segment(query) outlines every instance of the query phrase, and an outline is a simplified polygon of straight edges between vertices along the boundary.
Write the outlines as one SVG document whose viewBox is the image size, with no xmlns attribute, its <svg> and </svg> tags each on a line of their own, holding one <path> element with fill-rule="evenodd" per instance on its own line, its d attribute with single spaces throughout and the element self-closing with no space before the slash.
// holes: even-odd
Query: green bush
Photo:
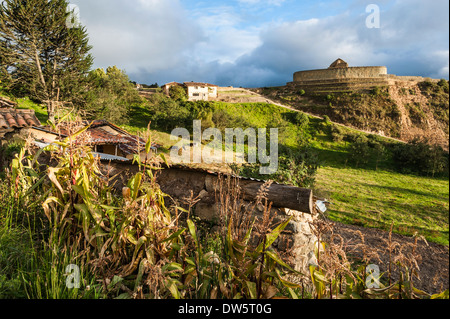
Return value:
<svg viewBox="0 0 450 319">
<path fill-rule="evenodd" d="M 175 101 L 162 93 L 155 93 L 149 97 L 147 105 L 148 109 L 152 115 L 151 116 L 152 127 L 159 129 L 163 131 L 169 132 L 178 127 L 185 127 L 189 124 L 188 128 L 192 126 L 192 116 L 189 110 L 178 102 Z"/>
<path fill-rule="evenodd" d="M 345 135 L 344 131 L 341 126 L 334 124 L 331 127 L 331 137 L 334 142 L 340 142 L 344 140 Z"/>
<path fill-rule="evenodd" d="M 370 158 L 371 152 L 368 139 L 365 136 L 361 135 L 356 138 L 356 140 L 350 145 L 349 150 L 349 158 L 355 165 L 357 167 L 361 164 L 367 164 Z"/>
<path fill-rule="evenodd" d="M 437 145 L 431 145 L 427 143 L 427 141 L 416 139 L 407 144 L 397 144 L 391 148 L 392 156 L 397 171 L 404 173 L 413 173 L 421 175 L 434 176 L 449 176 L 449 153 Z"/>
<path fill-rule="evenodd" d="M 309 124 L 309 116 L 306 114 L 302 112 L 297 112 L 294 119 L 294 124 L 296 124 L 299 128 L 303 130 L 306 129 Z"/>
<path fill-rule="evenodd" d="M 442 79 L 436 84 L 442 88 L 443 92 L 448 94 L 449 92 L 449 81 L 445 80 L 446 79 Z"/>
<path fill-rule="evenodd" d="M 123 124 L 127 122 L 127 118 L 130 110 L 133 105 L 139 105 L 143 103 L 143 99 L 140 96 L 134 85 L 130 82 L 128 77 L 125 72 L 115 66 L 107 68 L 106 72 L 102 69 L 97 69 L 90 72 L 87 79 L 87 88 L 85 96 L 84 106 L 79 109 L 85 113 L 87 119 L 104 119 L 112 122 L 116 124 Z"/>
<path fill-rule="evenodd" d="M 180 86 L 176 85 L 172 86 L 170 86 L 169 91 L 169 97 L 175 101 L 185 101 L 188 99 L 187 94 L 184 88 Z"/>
</svg>

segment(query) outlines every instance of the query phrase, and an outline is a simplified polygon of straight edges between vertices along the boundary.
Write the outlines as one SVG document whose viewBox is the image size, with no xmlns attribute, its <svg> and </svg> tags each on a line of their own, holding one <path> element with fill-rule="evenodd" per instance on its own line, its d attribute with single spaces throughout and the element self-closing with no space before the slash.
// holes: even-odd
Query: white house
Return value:
<svg viewBox="0 0 450 319">
<path fill-rule="evenodd" d="M 189 101 L 193 101 L 202 100 L 207 101 L 211 98 L 218 98 L 218 86 L 216 85 L 206 83 L 194 82 L 183 82 L 185 83 L 170 82 L 161 87 L 166 94 L 169 94 L 169 90 L 171 86 L 182 86 L 186 91 Z"/>
<path fill-rule="evenodd" d="M 206 83 L 192 82 L 185 82 L 184 84 L 187 89 L 188 99 L 191 101 L 199 100 L 203 100 L 208 101 L 210 97 L 211 98 L 217 98 L 218 96 L 218 86 L 216 85 Z"/>
</svg>

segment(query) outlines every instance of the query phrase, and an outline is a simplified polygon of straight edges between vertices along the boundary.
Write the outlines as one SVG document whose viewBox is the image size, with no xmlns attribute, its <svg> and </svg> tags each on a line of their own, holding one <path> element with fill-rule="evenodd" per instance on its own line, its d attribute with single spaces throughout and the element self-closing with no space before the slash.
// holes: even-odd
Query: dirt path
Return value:
<svg viewBox="0 0 450 319">
<path fill-rule="evenodd" d="M 416 279 L 414 282 L 416 287 L 431 294 L 439 293 L 449 288 L 449 247 L 430 242 L 426 243 L 420 239 L 417 244 L 416 251 L 421 258 L 418 262 L 420 280 Z M 381 261 L 373 260 L 373 262 L 379 266 L 382 273 L 387 271 L 389 260 L 389 255 L 386 243 L 383 239 L 388 239 L 389 233 L 385 231 L 377 229 L 343 224 L 333 222 L 334 228 L 334 233 L 343 237 L 346 244 L 351 247 L 362 242 L 361 237 L 356 231 L 360 231 L 363 235 L 365 244 L 377 251 Z M 414 243 L 414 238 L 393 233 L 392 236 L 392 241 L 397 243 L 404 248 L 402 252 L 406 254 L 411 251 Z M 354 255 L 358 257 L 362 256 L 361 252 L 354 252 Z M 393 277 L 397 280 L 398 274 L 394 273 Z"/>
</svg>

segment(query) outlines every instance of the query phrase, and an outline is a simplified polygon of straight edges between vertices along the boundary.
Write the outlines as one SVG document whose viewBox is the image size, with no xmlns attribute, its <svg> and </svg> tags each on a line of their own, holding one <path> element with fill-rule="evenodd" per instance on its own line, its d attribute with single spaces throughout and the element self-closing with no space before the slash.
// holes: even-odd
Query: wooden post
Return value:
<svg viewBox="0 0 450 319">
<path fill-rule="evenodd" d="M 267 196 L 269 201 L 273 203 L 273 206 L 292 209 L 305 213 L 313 214 L 313 199 L 313 193 L 311 189 L 301 188 L 287 185 L 273 184 L 269 188 Z M 243 179 L 239 179 L 239 185 L 241 188 L 242 199 L 251 201 L 256 199 L 259 190 L 264 183 L 262 182 Z M 214 193 L 217 188 L 217 176 L 207 174 L 205 182 L 206 190 L 211 193 Z"/>
</svg>

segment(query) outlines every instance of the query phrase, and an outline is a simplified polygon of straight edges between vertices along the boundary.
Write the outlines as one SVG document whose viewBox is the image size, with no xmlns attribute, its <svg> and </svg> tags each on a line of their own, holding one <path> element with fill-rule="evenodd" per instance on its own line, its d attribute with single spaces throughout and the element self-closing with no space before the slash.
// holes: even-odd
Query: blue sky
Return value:
<svg viewBox="0 0 450 319">
<path fill-rule="evenodd" d="M 292 80 L 292 75 L 295 71 L 328 67 L 335 59 L 342 58 L 352 66 L 375 65 L 386 65 L 390 74 L 419 76 L 449 79 L 449 2 L 445 0 L 349 0 L 345 1 L 279 0 L 233 0 L 227 1 L 207 0 L 71 0 L 79 7 L 81 21 L 88 31 L 95 61 L 94 67 L 107 67 L 113 64 L 125 70 L 132 80 L 149 84 L 156 82 L 161 85 L 171 81 L 197 81 L 214 83 L 223 86 L 257 87 L 282 85 Z M 365 8 L 370 4 L 376 4 L 380 10 L 380 28 L 367 28 L 366 21 L 368 15 Z"/>
</svg>

